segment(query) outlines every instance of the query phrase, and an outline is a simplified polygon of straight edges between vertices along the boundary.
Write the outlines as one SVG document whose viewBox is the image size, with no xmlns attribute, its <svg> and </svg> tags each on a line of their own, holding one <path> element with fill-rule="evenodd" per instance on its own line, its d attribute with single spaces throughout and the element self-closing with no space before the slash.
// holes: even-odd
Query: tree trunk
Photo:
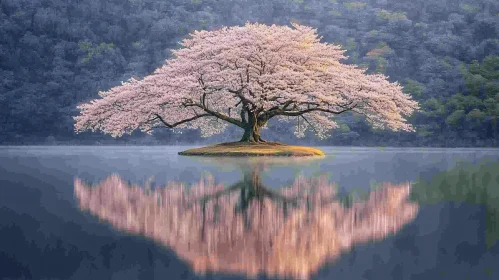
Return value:
<svg viewBox="0 0 499 280">
<path fill-rule="evenodd" d="M 240 142 L 259 143 L 268 142 L 261 138 L 260 132 L 262 127 L 266 124 L 268 120 L 267 118 L 257 117 L 257 114 L 248 113 L 248 122 L 246 127 L 244 127 L 245 130 Z"/>
<path fill-rule="evenodd" d="M 261 126 L 254 124 L 254 125 L 246 127 L 243 135 L 240 141 L 241 142 L 245 142 L 256 143 L 267 142 L 262 139 L 260 134 Z"/>
</svg>

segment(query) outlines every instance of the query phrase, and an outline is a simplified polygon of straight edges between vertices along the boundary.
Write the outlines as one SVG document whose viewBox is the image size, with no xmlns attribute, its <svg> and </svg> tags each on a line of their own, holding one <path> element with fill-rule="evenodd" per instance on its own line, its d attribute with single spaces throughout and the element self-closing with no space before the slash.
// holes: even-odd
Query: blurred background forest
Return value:
<svg viewBox="0 0 499 280">
<path fill-rule="evenodd" d="M 335 130 L 329 139 L 320 141 L 310 133 L 303 139 L 295 138 L 290 123 L 271 122 L 262 132 L 264 139 L 313 145 L 420 146 L 479 146 L 499 146 L 499 25 L 499 0 L 194 0 L 0 0 L 0 144 L 199 144 L 239 140 L 243 131 L 231 127 L 225 133 L 209 138 L 201 138 L 198 130 L 187 130 L 179 134 L 160 128 L 151 136 L 138 132 L 116 139 L 102 134 L 88 132 L 76 135 L 73 131 L 73 116 L 78 114 L 77 105 L 98 97 L 97 92 L 117 85 L 131 77 L 141 78 L 161 66 L 170 55 L 169 49 L 179 47 L 178 43 L 190 32 L 201 29 L 210 30 L 223 26 L 243 25 L 247 21 L 269 24 L 288 25 L 292 21 L 317 28 L 323 42 L 341 44 L 349 57 L 345 63 L 368 67 L 368 73 L 383 73 L 404 86 L 404 91 L 411 94 L 421 105 L 421 110 L 408 119 L 417 129 L 417 133 L 400 133 L 372 130 L 360 117 L 342 114 L 340 129 Z"/>
</svg>

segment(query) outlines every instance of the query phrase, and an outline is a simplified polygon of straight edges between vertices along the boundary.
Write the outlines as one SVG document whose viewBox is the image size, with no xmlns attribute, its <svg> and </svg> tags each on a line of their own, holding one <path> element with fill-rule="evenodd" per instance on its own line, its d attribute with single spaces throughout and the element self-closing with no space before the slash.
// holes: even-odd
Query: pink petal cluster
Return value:
<svg viewBox="0 0 499 280">
<path fill-rule="evenodd" d="M 389 82 L 386 76 L 379 74 L 369 75 L 356 66 L 341 64 L 340 60 L 346 58 L 340 46 L 321 42 L 316 29 L 293 23 L 293 27 L 247 23 L 243 26 L 226 27 L 211 31 L 195 31 L 180 43 L 182 48 L 172 51 L 174 56 L 163 66 L 141 80 L 132 79 L 120 85 L 98 94 L 102 97 L 77 106 L 81 113 L 76 118 L 75 131 L 98 130 L 116 137 L 139 129 L 146 132 L 157 126 L 185 129 L 200 129 L 204 137 L 220 133 L 230 124 L 246 128 L 256 125 L 263 126 L 273 117 L 289 117 L 301 119 L 295 133 L 300 138 L 310 126 L 320 138 L 327 137 L 330 130 L 337 127 L 334 116 L 347 111 L 351 111 L 364 115 L 373 127 L 410 131 L 414 130 L 404 117 L 418 109 L 418 103 L 402 91 L 401 84 Z"/>
</svg>

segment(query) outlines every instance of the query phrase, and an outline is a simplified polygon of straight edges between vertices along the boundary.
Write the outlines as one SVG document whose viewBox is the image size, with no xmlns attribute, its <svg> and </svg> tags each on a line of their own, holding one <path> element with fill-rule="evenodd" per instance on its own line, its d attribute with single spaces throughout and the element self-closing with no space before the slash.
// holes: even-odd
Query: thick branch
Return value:
<svg viewBox="0 0 499 280">
<path fill-rule="evenodd" d="M 243 123 L 247 123 L 248 122 L 246 118 L 246 111 L 244 106 L 241 110 L 240 116 Z"/>
<path fill-rule="evenodd" d="M 208 114 L 203 114 L 194 116 L 194 117 L 183 120 L 172 124 L 167 123 L 160 115 L 156 114 L 155 113 L 156 118 L 152 119 L 153 120 L 159 119 L 163 124 L 169 128 L 173 128 L 181 124 L 203 117 L 210 116 L 210 114 L 206 113 Z"/>
<path fill-rule="evenodd" d="M 282 109 L 278 109 L 268 113 L 267 115 L 269 119 L 272 117 L 279 115 L 288 116 L 300 116 L 306 113 L 314 112 L 315 111 L 319 111 L 334 114 L 340 114 L 351 110 L 355 108 L 357 106 L 352 106 L 354 107 L 347 108 L 343 110 L 337 111 L 321 108 L 312 108 L 299 111 L 285 111 Z"/>
<path fill-rule="evenodd" d="M 240 100 L 243 104 L 244 105 L 250 104 L 254 107 L 258 107 L 252 101 L 244 97 L 243 93 L 242 95 L 242 90 L 244 89 L 236 90 L 232 90 L 228 89 L 229 92 L 235 94 Z"/>
<path fill-rule="evenodd" d="M 221 113 L 211 110 L 201 104 L 193 103 L 189 103 L 191 104 L 185 104 L 183 105 L 187 107 L 192 106 L 197 107 L 203 109 L 207 114 L 202 114 L 204 115 L 213 116 L 242 128 L 246 128 L 246 124 L 243 122 L 225 115 Z"/>
<path fill-rule="evenodd" d="M 264 120 L 263 119 L 267 120 L 276 115 L 273 113 L 276 112 L 278 110 L 283 110 L 286 111 L 288 106 L 294 103 L 296 101 L 289 100 L 284 103 L 280 103 L 283 107 L 280 109 L 279 106 L 275 106 L 264 112 L 260 118 L 260 119 Z"/>
</svg>

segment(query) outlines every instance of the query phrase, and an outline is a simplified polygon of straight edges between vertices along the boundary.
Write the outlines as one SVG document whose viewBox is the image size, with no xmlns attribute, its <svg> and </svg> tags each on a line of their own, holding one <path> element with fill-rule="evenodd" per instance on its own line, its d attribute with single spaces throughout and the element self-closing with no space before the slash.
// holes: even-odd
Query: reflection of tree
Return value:
<svg viewBox="0 0 499 280">
<path fill-rule="evenodd" d="M 488 247 L 492 246 L 499 238 L 499 163 L 489 163 L 485 162 L 477 165 L 473 165 L 462 163 L 448 171 L 440 173 L 433 177 L 430 181 L 420 180 L 415 183 L 413 187 L 412 197 L 420 204 L 432 204 L 445 201 L 460 202 L 465 202 L 471 204 L 476 204 L 485 205 L 486 209 L 486 243 Z"/>
<path fill-rule="evenodd" d="M 193 265 L 195 271 L 199 273 L 211 271 L 242 273 L 254 278 L 260 272 L 270 275 L 307 278 L 328 260 L 332 260 L 357 243 L 382 238 L 397 231 L 416 216 L 418 206 L 407 201 L 410 189 L 408 184 L 397 186 L 386 184 L 380 189 L 372 193 L 367 201 L 355 203 L 346 209 L 335 199 L 336 187 L 326 181 L 325 177 L 314 178 L 308 181 L 300 176 L 291 187 L 282 189 L 278 192 L 264 187 L 261 183 L 258 170 L 246 173 L 243 180 L 226 189 L 221 185 L 216 185 L 211 177 L 189 188 L 177 183 L 171 183 L 166 187 L 148 192 L 136 185 L 130 186 L 115 174 L 93 187 L 84 184 L 80 179 L 75 179 L 75 194 L 82 210 L 87 210 L 121 230 L 136 234 L 143 234 L 173 249 L 184 259 Z"/>
</svg>

